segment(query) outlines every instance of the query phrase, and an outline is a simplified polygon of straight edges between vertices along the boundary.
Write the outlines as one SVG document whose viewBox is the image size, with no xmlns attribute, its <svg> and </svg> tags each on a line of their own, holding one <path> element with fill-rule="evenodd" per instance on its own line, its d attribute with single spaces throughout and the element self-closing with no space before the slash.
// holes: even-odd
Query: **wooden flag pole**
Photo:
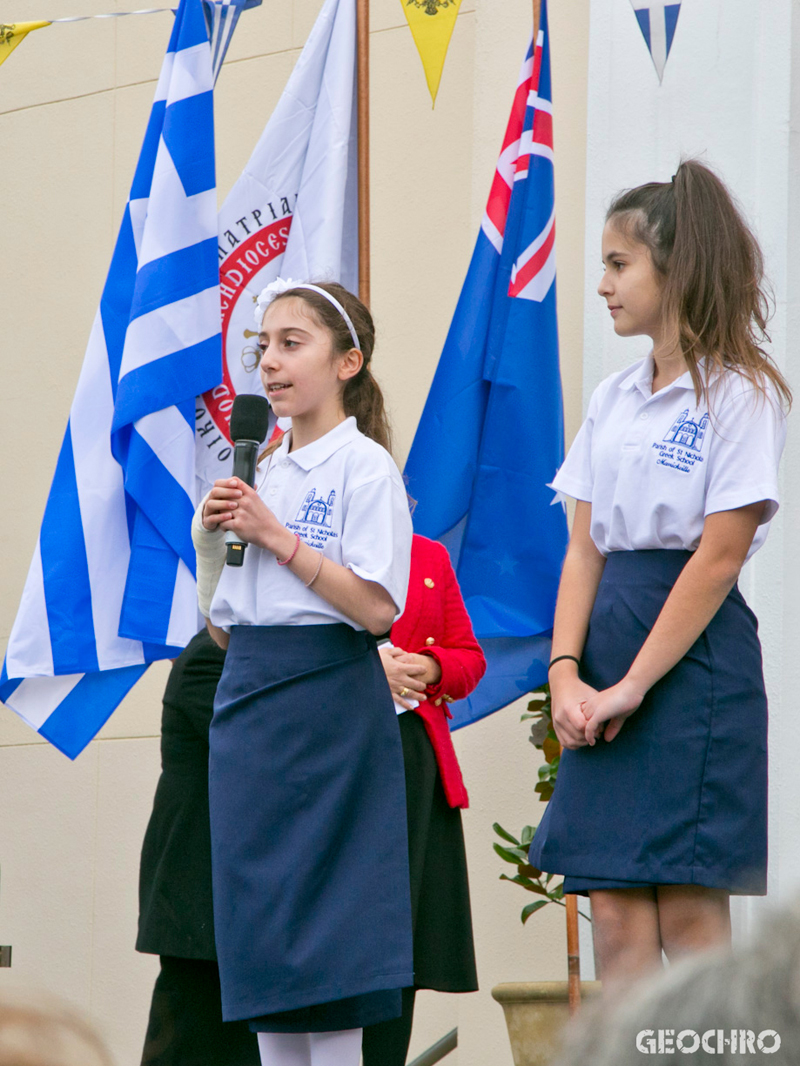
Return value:
<svg viewBox="0 0 800 1066">
<path fill-rule="evenodd" d="M 568 894 L 565 898 L 566 910 L 568 974 L 569 1008 L 572 1015 L 578 1010 L 581 1001 L 580 976 L 579 920 L 577 896 Z M 541 7 L 541 0 L 533 0 L 533 39 L 535 48 L 539 30 Z"/>
<path fill-rule="evenodd" d="M 369 308 L 371 293 L 370 254 L 370 187 L 369 152 L 369 0 L 357 0 L 357 125 L 358 147 L 358 251 L 359 273 L 359 297 Z"/>
<path fill-rule="evenodd" d="M 577 895 L 571 894 L 565 897 L 566 909 L 567 934 L 568 976 L 569 1010 L 571 1014 L 576 1014 L 581 1002 L 580 967 L 580 957 L 578 924 L 579 920 Z"/>
</svg>

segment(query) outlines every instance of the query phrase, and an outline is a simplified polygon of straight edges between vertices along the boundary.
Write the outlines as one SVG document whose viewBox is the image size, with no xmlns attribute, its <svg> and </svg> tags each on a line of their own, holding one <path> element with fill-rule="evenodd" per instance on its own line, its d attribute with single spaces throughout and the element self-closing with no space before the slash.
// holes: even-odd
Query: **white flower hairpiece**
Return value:
<svg viewBox="0 0 800 1066">
<path fill-rule="evenodd" d="M 258 329 L 260 330 L 264 314 L 269 304 L 280 294 L 291 288 L 297 287 L 300 283 L 290 278 L 283 278 L 279 277 L 262 289 L 256 300 L 256 306 L 254 312 L 254 316 Z"/>
<path fill-rule="evenodd" d="M 311 283 L 294 281 L 291 277 L 286 279 L 278 277 L 261 291 L 256 300 L 254 315 L 257 327 L 260 331 L 264 314 L 270 303 L 279 295 L 293 288 L 300 288 L 313 291 L 324 297 L 341 315 L 349 330 L 354 347 L 360 350 L 361 346 L 360 341 L 352 321 L 342 304 L 333 296 L 324 289 Z"/>
</svg>

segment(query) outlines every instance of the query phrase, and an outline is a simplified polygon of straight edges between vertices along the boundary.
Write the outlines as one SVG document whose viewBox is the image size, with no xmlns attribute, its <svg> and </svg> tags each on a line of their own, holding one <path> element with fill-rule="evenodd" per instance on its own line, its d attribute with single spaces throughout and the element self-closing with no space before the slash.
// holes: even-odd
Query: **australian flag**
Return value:
<svg viewBox="0 0 800 1066">
<path fill-rule="evenodd" d="M 566 516 L 548 485 L 563 460 L 564 439 L 556 312 L 554 184 L 551 79 L 546 4 L 543 0 L 538 38 L 526 55 L 478 240 L 406 466 L 409 494 L 418 501 L 413 520 L 417 532 L 443 542 L 449 551 L 476 634 L 487 656 L 487 673 L 471 697 L 452 706 L 454 728 L 473 722 L 504 706 L 546 680 L 556 591 L 567 542 Z"/>
</svg>

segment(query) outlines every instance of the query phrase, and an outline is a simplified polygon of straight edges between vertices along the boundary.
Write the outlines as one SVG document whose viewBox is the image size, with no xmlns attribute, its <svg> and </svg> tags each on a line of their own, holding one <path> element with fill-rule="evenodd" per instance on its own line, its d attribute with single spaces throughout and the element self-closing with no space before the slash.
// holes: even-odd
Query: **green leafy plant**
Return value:
<svg viewBox="0 0 800 1066">
<path fill-rule="evenodd" d="M 504 843 L 493 842 L 493 848 L 500 858 L 517 868 L 516 876 L 501 874 L 499 878 L 518 885 L 528 892 L 540 897 L 524 907 L 521 912 L 521 920 L 524 925 L 530 916 L 550 903 L 566 906 L 563 900 L 563 880 L 552 885 L 554 875 L 546 873 L 530 865 L 528 861 L 528 850 L 535 834 L 536 828 L 527 824 L 517 838 L 496 822 L 492 828 Z M 531 721 L 529 741 L 534 747 L 543 752 L 545 760 L 538 772 L 538 781 L 534 789 L 542 803 L 549 800 L 553 792 L 558 770 L 561 749 L 552 725 L 551 700 L 549 685 L 545 684 L 531 693 L 533 699 L 529 702 L 526 713 L 521 716 L 521 721 Z"/>
</svg>

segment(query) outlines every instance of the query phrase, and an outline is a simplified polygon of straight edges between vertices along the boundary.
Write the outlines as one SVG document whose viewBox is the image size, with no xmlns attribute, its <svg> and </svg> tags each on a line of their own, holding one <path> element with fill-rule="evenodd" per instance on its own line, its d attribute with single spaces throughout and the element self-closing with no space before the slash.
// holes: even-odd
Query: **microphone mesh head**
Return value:
<svg viewBox="0 0 800 1066">
<path fill-rule="evenodd" d="M 235 397 L 232 409 L 230 424 L 231 437 L 234 442 L 241 440 L 251 440 L 261 443 L 267 435 L 268 430 L 270 406 L 265 396 L 246 394 L 240 394 Z"/>
</svg>

